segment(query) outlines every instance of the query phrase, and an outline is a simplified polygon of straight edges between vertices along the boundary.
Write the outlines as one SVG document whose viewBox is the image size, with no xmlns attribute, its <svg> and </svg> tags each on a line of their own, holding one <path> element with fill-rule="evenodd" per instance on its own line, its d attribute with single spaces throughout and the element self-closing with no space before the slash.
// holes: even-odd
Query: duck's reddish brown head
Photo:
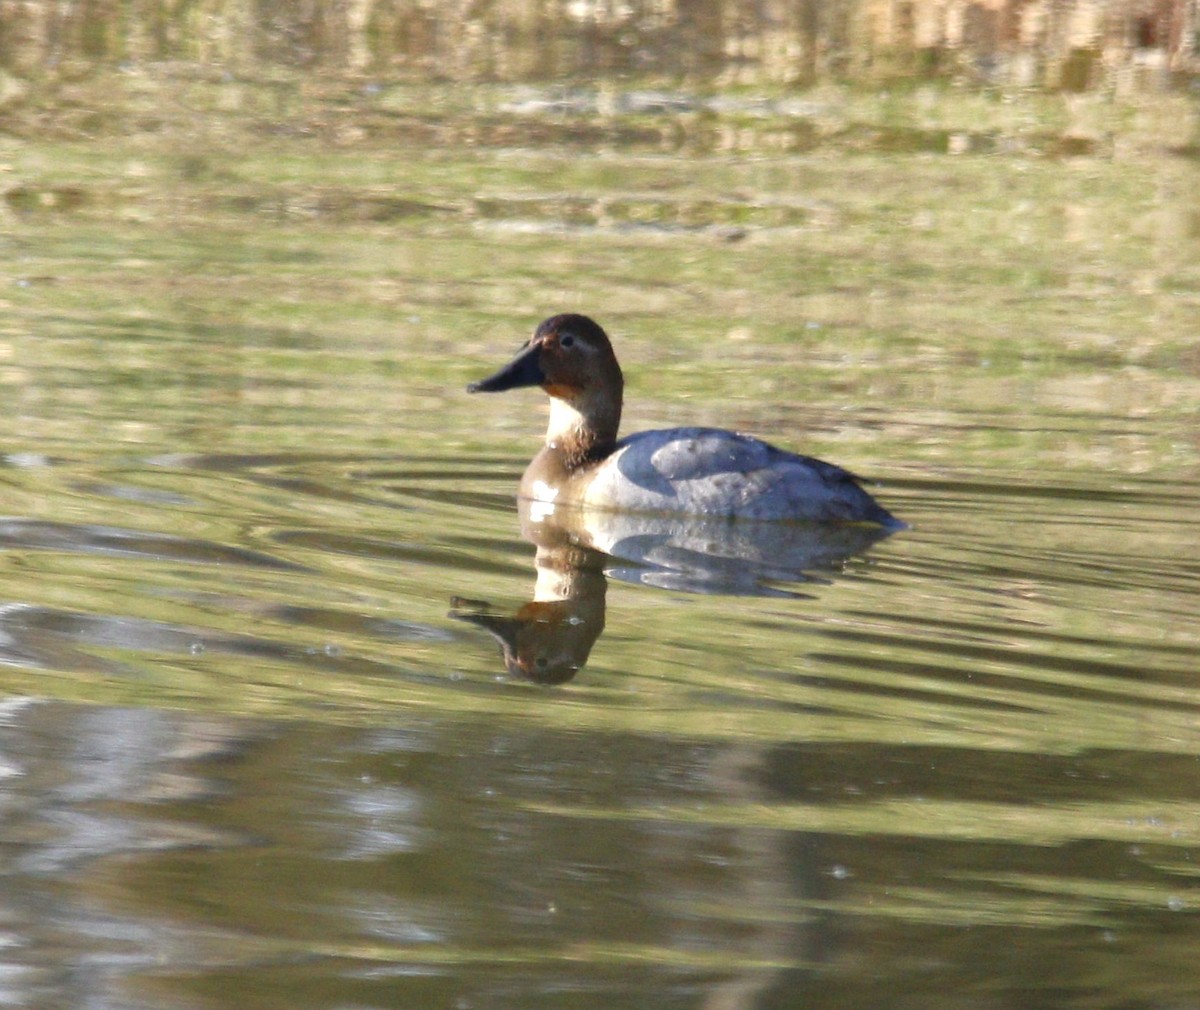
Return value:
<svg viewBox="0 0 1200 1010">
<path fill-rule="evenodd" d="M 609 453 L 616 443 L 623 399 L 623 376 L 605 331 L 589 317 L 577 314 L 559 314 L 544 320 L 515 358 L 497 373 L 468 387 L 469 392 L 492 392 L 538 385 L 550 396 L 550 415 L 546 438 L 546 450 L 555 454 L 559 464 L 570 472 Z"/>
<path fill-rule="evenodd" d="M 541 386 L 550 396 L 572 400 L 588 389 L 602 389 L 619 400 L 623 387 L 623 378 L 607 334 L 594 320 L 579 314 L 559 314 L 543 320 L 527 343 L 510 363 L 491 376 L 468 386 L 468 392 L 494 392 L 529 386 Z"/>
</svg>

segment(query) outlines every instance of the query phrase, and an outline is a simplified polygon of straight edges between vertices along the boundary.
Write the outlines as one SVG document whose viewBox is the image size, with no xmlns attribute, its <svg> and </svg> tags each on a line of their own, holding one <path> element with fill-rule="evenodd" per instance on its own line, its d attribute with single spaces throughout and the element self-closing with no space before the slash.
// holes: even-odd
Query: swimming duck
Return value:
<svg viewBox="0 0 1200 1010">
<path fill-rule="evenodd" d="M 905 527 L 859 486 L 859 478 L 836 465 L 782 450 L 754 437 L 723 429 L 691 427 L 642 432 L 617 439 L 623 400 L 623 375 L 607 334 L 594 320 L 579 314 L 558 314 L 543 321 L 515 358 L 499 372 L 468 387 L 469 392 L 493 392 L 538 385 L 550 396 L 550 415 L 545 444 L 525 471 L 519 489 L 520 497 L 552 505 L 568 505 L 612 510 L 759 520 L 795 520 L 825 522 L 872 522 L 892 530 Z"/>
</svg>

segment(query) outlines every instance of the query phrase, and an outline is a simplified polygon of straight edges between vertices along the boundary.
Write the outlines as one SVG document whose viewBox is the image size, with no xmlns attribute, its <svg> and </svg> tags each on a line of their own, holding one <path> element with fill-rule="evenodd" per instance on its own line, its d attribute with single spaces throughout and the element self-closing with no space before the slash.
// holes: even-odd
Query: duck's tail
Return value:
<svg viewBox="0 0 1200 1010">
<path fill-rule="evenodd" d="M 872 500 L 867 511 L 866 520 L 877 523 L 884 528 L 893 532 L 910 528 L 909 524 L 897 518 L 876 502 Z"/>
</svg>

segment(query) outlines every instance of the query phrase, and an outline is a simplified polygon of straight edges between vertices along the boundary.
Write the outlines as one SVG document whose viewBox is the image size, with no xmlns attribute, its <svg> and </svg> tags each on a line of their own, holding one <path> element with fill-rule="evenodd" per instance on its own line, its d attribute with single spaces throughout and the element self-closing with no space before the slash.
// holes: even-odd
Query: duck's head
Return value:
<svg viewBox="0 0 1200 1010">
<path fill-rule="evenodd" d="M 594 320 L 580 314 L 559 314 L 544 320 L 510 363 L 491 376 L 468 386 L 468 392 L 494 392 L 529 386 L 540 386 L 552 397 L 573 402 L 594 392 L 614 396 L 619 403 L 623 387 L 623 377 L 607 334 Z"/>
<path fill-rule="evenodd" d="M 558 314 L 543 321 L 526 344 L 509 364 L 491 376 L 468 386 L 468 392 L 494 392 L 529 386 L 540 386 L 551 398 L 551 413 L 546 445 L 562 451 L 570 461 L 577 462 L 604 454 L 615 442 L 619 425 L 623 394 L 623 376 L 608 337 L 602 328 L 590 318 L 577 314 Z"/>
</svg>

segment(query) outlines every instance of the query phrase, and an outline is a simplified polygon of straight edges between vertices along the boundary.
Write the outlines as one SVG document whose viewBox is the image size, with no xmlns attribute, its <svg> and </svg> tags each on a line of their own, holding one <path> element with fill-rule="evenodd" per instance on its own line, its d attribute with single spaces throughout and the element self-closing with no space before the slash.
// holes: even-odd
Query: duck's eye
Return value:
<svg viewBox="0 0 1200 1010">
<path fill-rule="evenodd" d="M 574 345 L 575 339 L 571 334 L 566 334 L 561 336 L 559 341 L 560 347 L 569 348 Z"/>
</svg>

